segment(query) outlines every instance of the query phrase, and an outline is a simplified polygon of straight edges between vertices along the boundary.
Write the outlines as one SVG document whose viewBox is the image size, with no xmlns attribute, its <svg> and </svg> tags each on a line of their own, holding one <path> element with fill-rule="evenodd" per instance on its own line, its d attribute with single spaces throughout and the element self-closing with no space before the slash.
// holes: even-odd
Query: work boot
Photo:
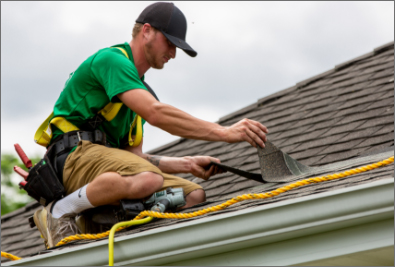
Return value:
<svg viewBox="0 0 395 267">
<path fill-rule="evenodd" d="M 71 213 L 65 214 L 59 218 L 54 218 L 51 213 L 51 208 L 56 202 L 52 202 L 39 212 L 34 218 L 36 224 L 38 228 L 43 236 L 47 241 L 47 246 L 48 248 L 56 246 L 58 242 L 65 238 L 69 236 L 75 235 L 79 233 L 78 228 L 76 224 L 75 219 L 76 214 Z M 36 216 L 38 221 L 36 223 Z M 45 212 L 47 216 L 45 218 Z M 46 233 L 46 238 L 45 235 L 45 231 Z"/>
<path fill-rule="evenodd" d="M 42 209 L 35 211 L 34 216 L 33 214 L 33 219 L 41 235 L 41 238 L 43 238 L 46 247 L 49 248 L 48 245 L 47 225 L 47 212 L 45 208 L 42 208 Z"/>
</svg>

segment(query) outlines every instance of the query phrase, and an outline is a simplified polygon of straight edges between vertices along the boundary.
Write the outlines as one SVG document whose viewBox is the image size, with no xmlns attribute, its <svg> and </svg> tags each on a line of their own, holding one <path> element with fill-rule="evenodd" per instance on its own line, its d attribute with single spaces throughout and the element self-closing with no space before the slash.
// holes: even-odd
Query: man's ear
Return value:
<svg viewBox="0 0 395 267">
<path fill-rule="evenodd" d="M 152 26 L 148 23 L 145 23 L 143 26 L 142 30 L 143 36 L 143 38 L 148 39 L 149 37 L 149 36 L 153 30 Z"/>
</svg>

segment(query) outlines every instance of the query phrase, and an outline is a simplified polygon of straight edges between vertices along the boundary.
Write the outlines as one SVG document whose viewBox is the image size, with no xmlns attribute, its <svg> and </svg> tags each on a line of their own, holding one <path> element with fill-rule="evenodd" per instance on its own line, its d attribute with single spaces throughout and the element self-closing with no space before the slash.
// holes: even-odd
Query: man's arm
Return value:
<svg viewBox="0 0 395 267">
<path fill-rule="evenodd" d="M 181 157 L 170 157 L 151 155 L 143 153 L 142 151 L 143 139 L 138 147 L 133 147 L 127 146 L 125 149 L 145 159 L 151 163 L 156 166 L 162 171 L 166 173 L 192 173 L 195 177 L 199 177 L 206 180 L 210 177 L 216 174 L 223 173 L 224 171 L 216 166 L 212 165 L 211 167 L 208 167 L 212 161 L 220 163 L 219 159 L 207 156 Z"/>
<path fill-rule="evenodd" d="M 252 146 L 256 147 L 256 143 L 263 148 L 266 138 L 267 128 L 259 122 L 247 119 L 244 119 L 228 127 L 224 127 L 218 124 L 205 121 L 192 116 L 172 106 L 157 101 L 150 93 L 143 89 L 133 89 L 117 95 L 122 102 L 152 125 L 168 132 L 171 134 L 186 138 L 213 141 L 224 141 L 230 143 L 245 141 L 249 142 Z"/>
</svg>

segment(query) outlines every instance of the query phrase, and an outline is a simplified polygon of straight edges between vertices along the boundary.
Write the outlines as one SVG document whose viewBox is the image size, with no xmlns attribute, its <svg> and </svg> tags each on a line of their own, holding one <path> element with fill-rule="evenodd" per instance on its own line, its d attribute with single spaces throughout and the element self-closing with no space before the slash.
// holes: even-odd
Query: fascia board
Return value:
<svg viewBox="0 0 395 267">
<path fill-rule="evenodd" d="M 220 214 L 173 225 L 150 230 L 140 233 L 115 238 L 114 252 L 115 251 L 114 261 L 116 265 L 163 265 L 195 258 L 208 256 L 235 250 L 241 250 L 252 246 L 272 244 L 283 241 L 358 225 L 393 219 L 394 213 L 394 178 L 390 178 L 370 183 L 298 198 L 228 213 Z M 3 264 L 8 266 L 19 265 L 104 265 L 108 264 L 108 240 L 102 240 L 93 243 L 59 250 L 53 252 Z"/>
<path fill-rule="evenodd" d="M 192 259 L 186 259 L 166 264 L 172 266 L 279 266 L 287 266 L 299 264 L 311 266 L 309 262 L 325 260 L 326 266 L 331 265 L 339 265 L 327 260 L 342 256 L 345 260 L 350 256 L 356 253 L 366 254 L 379 249 L 394 247 L 394 218 L 380 221 L 333 230 L 326 231 L 314 234 L 309 234 L 296 238 L 261 245 L 258 239 L 249 242 L 249 247 L 233 250 L 223 253 L 206 256 L 203 252 L 201 257 L 196 257 Z M 378 255 L 369 262 L 369 266 L 380 266 L 389 264 L 380 264 L 381 259 Z M 392 256 L 389 254 L 383 258 L 393 258 L 393 251 Z M 349 265 L 344 262 L 343 266 Z"/>
</svg>

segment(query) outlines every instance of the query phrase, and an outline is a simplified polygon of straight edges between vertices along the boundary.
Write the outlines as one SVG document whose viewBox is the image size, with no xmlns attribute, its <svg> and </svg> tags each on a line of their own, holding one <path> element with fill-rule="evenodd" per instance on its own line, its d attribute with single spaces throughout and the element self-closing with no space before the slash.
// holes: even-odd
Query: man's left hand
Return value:
<svg viewBox="0 0 395 267">
<path fill-rule="evenodd" d="M 219 163 L 221 163 L 219 159 L 207 156 L 194 156 L 192 157 L 184 157 L 184 159 L 188 160 L 190 164 L 190 173 L 197 177 L 201 178 L 205 180 L 208 180 L 211 176 L 222 173 L 227 171 L 222 169 L 215 165 L 210 165 L 212 161 Z"/>
</svg>

